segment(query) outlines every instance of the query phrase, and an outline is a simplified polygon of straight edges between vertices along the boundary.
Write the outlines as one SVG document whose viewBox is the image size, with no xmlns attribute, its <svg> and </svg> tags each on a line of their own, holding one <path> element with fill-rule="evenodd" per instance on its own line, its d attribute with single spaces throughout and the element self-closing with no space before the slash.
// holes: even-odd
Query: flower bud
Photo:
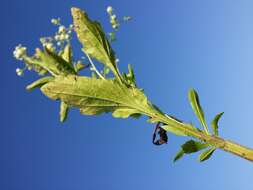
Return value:
<svg viewBox="0 0 253 190">
<path fill-rule="evenodd" d="M 19 68 L 16 69 L 16 73 L 18 76 L 22 76 L 23 74 L 23 70 Z"/>
<path fill-rule="evenodd" d="M 65 26 L 61 25 L 62 26 L 59 26 L 58 32 L 60 33 L 64 33 L 66 30 Z"/>
<path fill-rule="evenodd" d="M 13 55 L 16 59 L 21 60 L 23 60 L 23 56 L 27 55 L 26 54 L 26 47 L 23 47 L 20 43 L 17 47 L 16 45 L 14 52 L 13 50 Z"/>
<path fill-rule="evenodd" d="M 107 12 L 108 14 L 112 14 L 113 10 L 114 9 L 110 6 L 107 7 Z"/>
<path fill-rule="evenodd" d="M 57 19 L 53 18 L 52 20 L 51 18 L 51 23 L 55 25 L 59 25 L 60 23 L 60 19 L 59 18 Z"/>
<path fill-rule="evenodd" d="M 117 18 L 115 14 L 114 14 L 110 16 L 111 21 L 112 20 L 116 20 L 116 18 Z"/>
</svg>

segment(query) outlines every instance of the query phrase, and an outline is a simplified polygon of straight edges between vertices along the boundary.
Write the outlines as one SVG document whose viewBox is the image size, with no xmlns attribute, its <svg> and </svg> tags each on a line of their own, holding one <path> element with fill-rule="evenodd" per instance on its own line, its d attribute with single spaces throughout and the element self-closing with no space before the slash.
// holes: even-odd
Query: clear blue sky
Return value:
<svg viewBox="0 0 253 190">
<path fill-rule="evenodd" d="M 109 31 L 109 23 L 105 10 L 107 5 L 112 5 L 118 15 L 129 15 L 135 18 L 132 22 L 121 27 L 117 42 L 114 47 L 120 60 L 121 70 L 125 70 L 128 62 L 134 66 L 139 86 L 144 88 L 150 100 L 159 106 L 162 110 L 187 122 L 198 124 L 187 100 L 187 90 L 193 86 L 199 93 L 208 121 L 218 112 L 225 112 L 220 124 L 220 132 L 222 136 L 253 148 L 253 127 L 252 123 L 253 107 L 253 1 L 214 0 L 210 1 L 201 0 L 149 1 L 145 0 L 131 1 L 108 1 L 95 0 L 91 1 L 29 0 L 2 0 L 0 13 L 1 23 L 0 47 L 1 53 L 1 118 L 2 122 L 0 137 L 1 146 L 0 167 L 0 189 L 7 190 L 126 190 L 134 189 L 157 190 L 178 189 L 206 189 L 253 190 L 253 165 L 249 162 L 218 150 L 211 159 L 204 163 L 198 163 L 196 154 L 185 157 L 174 165 L 172 160 L 179 147 L 186 139 L 170 135 L 168 146 L 154 147 L 151 142 L 153 126 L 146 123 L 146 118 L 125 120 L 112 118 L 109 114 L 96 117 L 81 116 L 77 110 L 72 110 L 66 123 L 62 124 L 58 120 L 59 103 L 51 101 L 42 95 L 39 90 L 29 93 L 25 91 L 25 86 L 36 79 L 35 75 L 27 73 L 22 79 L 15 75 L 15 68 L 21 65 L 12 58 L 13 48 L 19 43 L 26 45 L 31 53 L 39 44 L 38 37 L 54 34 L 55 28 L 49 23 L 52 17 L 61 17 L 65 24 L 71 24 L 70 6 L 77 6 L 87 11 L 92 18 L 101 21 L 105 29 Z M 82 56 L 79 50 L 74 56 Z"/>
</svg>

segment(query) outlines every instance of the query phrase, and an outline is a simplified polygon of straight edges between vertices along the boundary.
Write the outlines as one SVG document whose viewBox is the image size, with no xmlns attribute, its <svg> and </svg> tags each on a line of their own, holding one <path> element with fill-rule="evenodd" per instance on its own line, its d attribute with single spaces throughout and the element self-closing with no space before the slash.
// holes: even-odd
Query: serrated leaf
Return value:
<svg viewBox="0 0 253 190">
<path fill-rule="evenodd" d="M 199 99 L 197 92 L 193 89 L 190 89 L 188 95 L 189 100 L 192 108 L 198 118 L 200 122 L 203 126 L 204 127 L 206 132 L 208 133 L 208 128 L 205 120 L 204 113 L 202 109 L 200 104 Z"/>
<path fill-rule="evenodd" d="M 179 129 L 171 126 L 169 125 L 165 125 L 161 126 L 161 127 L 168 132 L 170 132 L 176 135 L 181 136 L 187 136 L 185 133 L 185 131 Z"/>
<path fill-rule="evenodd" d="M 35 81 L 31 84 L 26 87 L 27 90 L 30 91 L 36 88 L 40 87 L 49 82 L 53 80 L 55 78 L 53 77 L 44 77 L 42 78 L 41 78 Z"/>
<path fill-rule="evenodd" d="M 199 155 L 199 161 L 202 162 L 210 158 L 215 150 L 217 149 L 215 148 L 211 148 L 205 151 Z"/>
<path fill-rule="evenodd" d="M 218 122 L 221 117 L 224 113 L 225 112 L 220 112 L 222 113 L 218 113 L 214 118 L 211 123 L 211 126 L 213 130 L 214 134 L 214 135 L 218 136 L 219 135 L 218 130 Z"/>
<path fill-rule="evenodd" d="M 71 9 L 73 20 L 75 30 L 77 34 L 77 36 L 79 40 L 83 46 L 83 51 L 87 54 L 94 58 L 105 65 L 110 68 L 113 73 L 120 81 L 122 80 L 115 61 L 115 55 L 103 30 L 101 26 L 98 22 L 94 21 L 91 21 L 86 13 L 78 8 L 73 7 Z"/>
<path fill-rule="evenodd" d="M 184 152 L 184 153 L 188 154 L 192 153 L 197 152 L 208 147 L 209 145 L 205 143 L 197 142 L 199 141 L 190 140 L 188 141 L 182 145 L 181 146 L 181 147 Z"/>
<path fill-rule="evenodd" d="M 118 117 L 125 117 L 130 114 L 139 114 L 151 112 L 153 108 L 149 106 L 151 105 L 144 94 L 140 90 L 136 88 L 129 88 L 124 85 L 117 82 L 113 80 L 104 80 L 85 77 L 73 76 L 70 75 L 65 77 L 61 76 L 56 77 L 54 80 L 40 88 L 45 95 L 54 100 L 59 99 L 69 105 L 80 108 L 81 113 L 89 115 L 95 115 L 108 112 L 112 112 L 116 111 L 114 114 Z M 128 111 L 123 113 L 121 110 Z"/>
<path fill-rule="evenodd" d="M 183 157 L 184 153 L 183 149 L 179 148 L 181 149 L 177 152 L 176 156 L 175 156 L 173 161 L 175 162 Z"/>
<path fill-rule="evenodd" d="M 69 108 L 67 104 L 65 102 L 61 101 L 60 108 L 60 121 L 63 122 L 66 120 L 68 113 Z"/>
</svg>

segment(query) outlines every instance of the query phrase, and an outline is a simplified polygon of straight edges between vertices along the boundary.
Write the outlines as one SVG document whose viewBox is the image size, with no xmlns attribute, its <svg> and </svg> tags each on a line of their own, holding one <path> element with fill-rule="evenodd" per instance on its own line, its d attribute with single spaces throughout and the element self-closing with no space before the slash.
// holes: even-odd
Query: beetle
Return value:
<svg viewBox="0 0 253 190">
<path fill-rule="evenodd" d="M 160 122 L 158 122 L 155 128 L 153 135 L 153 141 L 152 141 L 154 145 L 158 145 L 167 144 L 168 138 L 166 130 L 165 130 L 161 127 L 160 126 Z M 158 133 L 160 137 L 157 141 L 156 139 L 156 136 L 157 132 Z"/>
</svg>

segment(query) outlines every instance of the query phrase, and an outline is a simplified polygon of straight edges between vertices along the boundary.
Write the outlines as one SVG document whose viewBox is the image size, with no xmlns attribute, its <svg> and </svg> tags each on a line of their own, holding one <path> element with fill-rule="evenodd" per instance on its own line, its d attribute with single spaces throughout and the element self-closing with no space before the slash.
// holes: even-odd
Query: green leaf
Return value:
<svg viewBox="0 0 253 190">
<path fill-rule="evenodd" d="M 128 65 L 128 72 L 130 73 L 127 74 L 123 73 L 123 78 L 124 76 L 125 81 L 127 81 L 127 83 L 134 87 L 136 87 L 136 81 L 133 69 L 131 65 L 129 63 Z"/>
<path fill-rule="evenodd" d="M 69 108 L 67 104 L 65 102 L 61 101 L 60 108 L 60 121 L 63 122 L 66 120 L 68 113 Z"/>
<path fill-rule="evenodd" d="M 211 148 L 205 151 L 199 155 L 199 161 L 202 162 L 210 158 L 215 150 L 217 149 L 215 148 Z"/>
<path fill-rule="evenodd" d="M 55 78 L 53 77 L 45 77 L 41 78 L 37 80 L 31 84 L 26 87 L 27 90 L 30 91 L 36 88 L 40 87 L 53 80 Z"/>
<path fill-rule="evenodd" d="M 181 147 L 180 149 L 177 153 L 176 156 L 175 156 L 173 161 L 175 162 L 183 157 L 184 153 L 183 149 Z"/>
<path fill-rule="evenodd" d="M 75 65 L 75 71 L 78 72 L 84 69 L 89 67 L 91 65 L 87 64 L 84 64 L 80 62 L 77 62 Z"/>
<path fill-rule="evenodd" d="M 153 112 L 153 109 L 150 103 L 147 99 L 145 95 L 137 88 L 129 88 L 122 84 L 121 84 L 114 80 L 104 80 L 92 78 L 85 77 L 73 76 L 70 75 L 65 77 L 61 76 L 56 77 L 54 80 L 48 83 L 41 88 L 42 91 L 45 95 L 54 100 L 59 99 L 64 102 L 70 106 L 79 107 L 81 112 L 82 113 L 88 115 L 97 115 L 102 113 L 113 112 L 114 117 L 121 117 L 125 118 L 133 114 L 140 114 Z"/>
<path fill-rule="evenodd" d="M 192 153 L 197 152 L 208 147 L 209 145 L 205 143 L 197 142 L 199 141 L 190 140 L 188 141 L 182 145 L 181 146 L 181 147 L 184 152 L 184 153 L 188 154 Z"/>
<path fill-rule="evenodd" d="M 70 44 L 67 44 L 65 47 L 61 56 L 63 59 L 71 65 L 72 65 L 72 50 Z M 72 67 L 73 69 L 73 66 Z"/>
<path fill-rule="evenodd" d="M 203 126 L 207 134 L 208 132 L 209 134 L 208 129 L 205 119 L 204 114 L 204 113 L 202 109 L 200 104 L 199 99 L 197 92 L 193 89 L 190 89 L 188 95 L 189 100 L 192 108 L 194 111 L 200 122 Z"/>
<path fill-rule="evenodd" d="M 44 69 L 54 76 L 61 75 L 76 74 L 76 73 L 73 67 L 61 57 L 53 52 L 45 48 L 44 52 L 37 48 L 36 51 L 36 58 L 34 57 L 26 57 L 24 58 L 25 62 L 26 62 L 32 65 L 38 66 Z"/>
<path fill-rule="evenodd" d="M 188 136 L 184 133 L 186 132 L 182 130 L 171 126 L 169 125 L 165 125 L 161 126 L 161 127 L 168 132 L 170 132 L 176 135 L 181 136 Z"/>
<path fill-rule="evenodd" d="M 116 80 L 111 80 L 109 79 L 105 80 L 93 78 L 77 76 L 68 75 L 66 76 L 58 76 L 52 81 L 43 86 L 42 86 L 41 90 L 45 95 L 54 100 L 60 99 L 70 106 L 76 107 L 80 108 L 81 113 L 87 115 L 97 115 L 102 113 L 113 112 L 118 109 L 120 109 L 120 113 L 122 114 L 122 109 L 129 110 L 123 115 L 116 114 L 117 117 L 121 117 L 126 118 L 131 112 L 131 116 L 138 116 L 142 114 L 155 116 L 161 114 L 160 112 L 155 109 L 141 90 L 133 87 L 129 87 L 124 84 L 120 83 Z M 191 126 L 178 121 L 171 117 L 166 116 L 166 123 L 171 126 L 176 125 L 184 130 L 186 135 L 190 131 L 195 130 L 195 128 Z"/>
<path fill-rule="evenodd" d="M 105 78 L 107 74 L 108 75 L 110 71 L 110 69 L 106 66 L 104 66 L 103 71 L 103 75 Z"/>
<path fill-rule="evenodd" d="M 155 123 L 160 122 L 160 119 L 156 118 L 150 118 L 146 121 L 149 123 Z"/>
<path fill-rule="evenodd" d="M 219 135 L 218 130 L 218 122 L 221 117 L 224 113 L 225 112 L 220 112 L 222 113 L 218 113 L 214 118 L 211 123 L 212 128 L 214 133 L 214 135 L 218 136 Z"/>
<path fill-rule="evenodd" d="M 132 115 L 135 116 L 135 114 L 138 114 L 139 112 L 138 110 L 126 108 L 119 108 L 115 110 L 112 115 L 116 118 L 127 118 Z"/>
<path fill-rule="evenodd" d="M 91 72 L 91 77 L 97 79 L 98 77 L 96 73 L 95 72 Z"/>
<path fill-rule="evenodd" d="M 71 9 L 73 20 L 75 30 L 77 34 L 77 36 L 79 40 L 83 46 L 83 51 L 87 54 L 94 58 L 105 65 L 110 68 L 114 75 L 121 81 L 121 76 L 118 70 L 117 65 L 115 61 L 115 55 L 104 32 L 101 26 L 98 22 L 94 21 L 91 21 L 86 13 L 78 8 L 73 7 Z"/>
<path fill-rule="evenodd" d="M 70 47 L 66 46 L 66 47 L 62 56 L 66 57 L 65 58 L 65 59 L 58 55 L 54 52 L 49 50 L 50 49 L 45 48 L 44 54 L 46 57 L 46 59 L 51 61 L 53 65 L 54 63 L 61 74 L 76 74 L 76 73 L 73 66 L 71 62 L 71 51 Z M 70 62 L 65 60 L 69 59 L 70 61 Z"/>
</svg>

